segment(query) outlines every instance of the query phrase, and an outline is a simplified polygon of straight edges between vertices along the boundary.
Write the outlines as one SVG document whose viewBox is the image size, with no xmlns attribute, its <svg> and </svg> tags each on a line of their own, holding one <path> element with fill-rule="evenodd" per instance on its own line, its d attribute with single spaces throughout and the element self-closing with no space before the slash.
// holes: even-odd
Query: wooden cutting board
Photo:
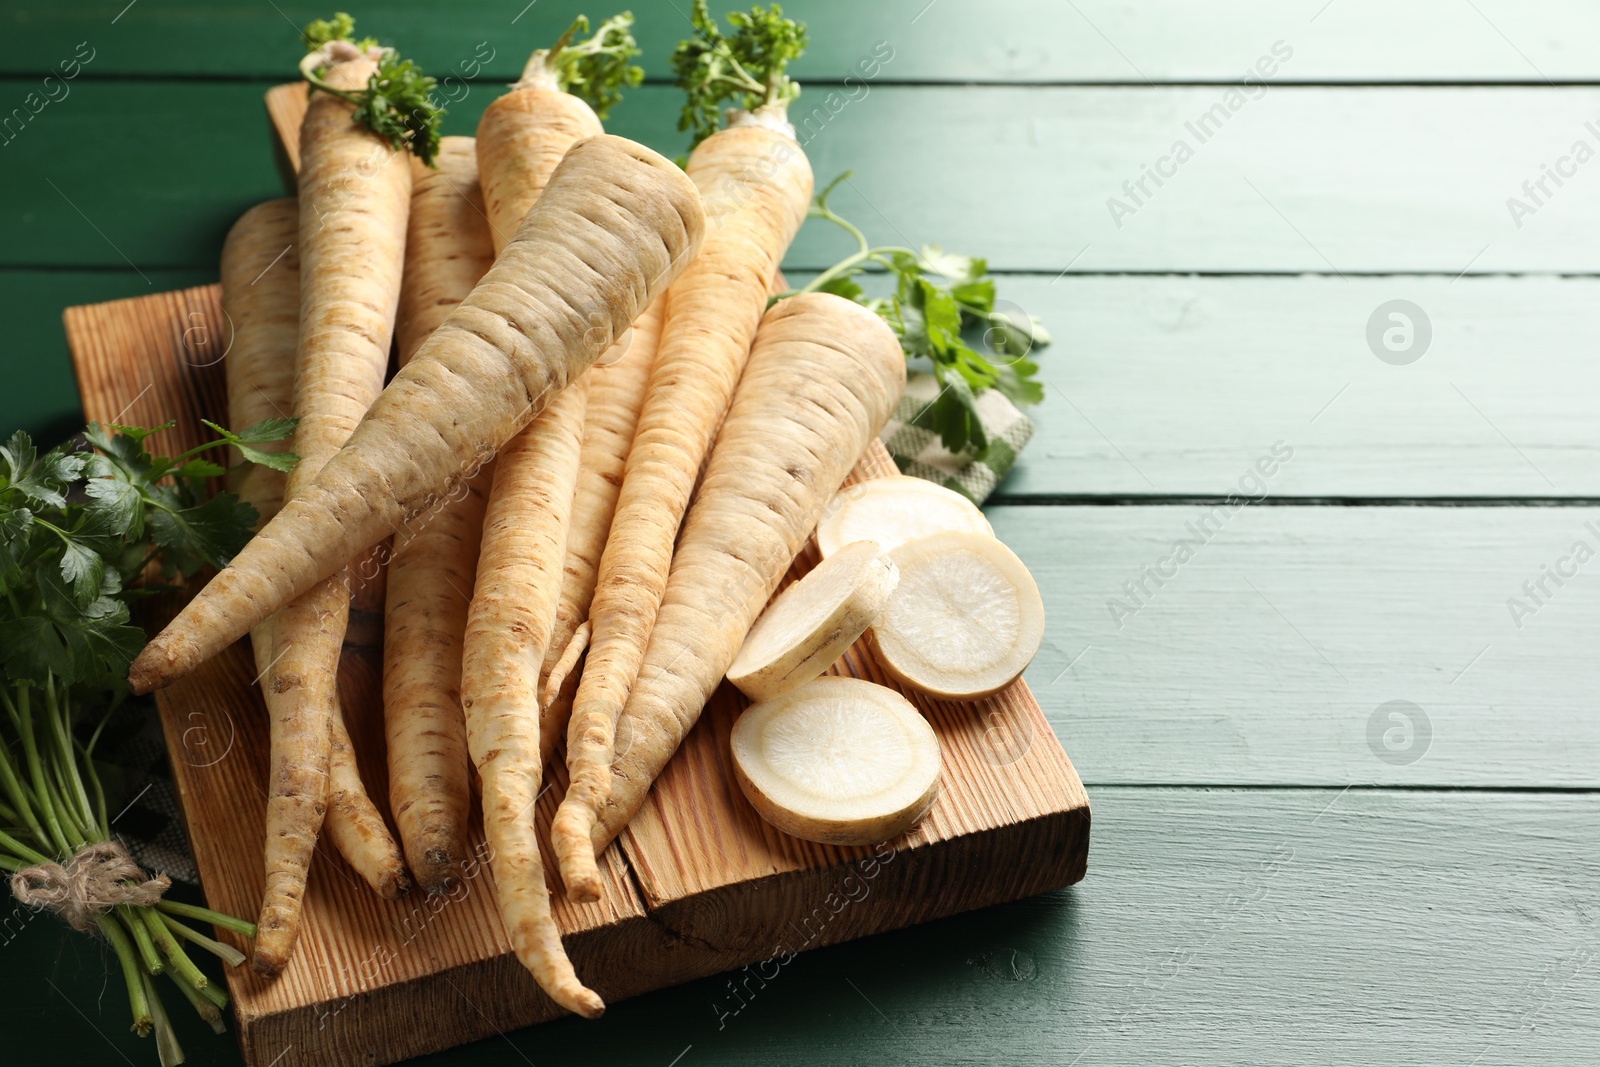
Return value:
<svg viewBox="0 0 1600 1067">
<path fill-rule="evenodd" d="M 547 854 L 556 917 L 579 975 L 609 1002 L 744 965 L 777 967 L 793 953 L 1069 885 L 1085 873 L 1090 819 L 1084 788 L 1026 685 L 1020 681 L 993 697 L 967 705 L 912 698 L 932 722 L 941 741 L 943 791 L 930 813 L 911 832 L 878 848 L 840 848 L 801 841 L 776 832 L 751 810 L 728 773 L 728 732 L 746 700 L 724 683 L 630 827 L 602 858 L 606 890 L 597 904 L 577 906 L 565 901 Z M 265 983 L 243 967 L 227 972 L 245 1061 L 252 1067 L 388 1063 L 553 1018 L 560 1012 L 512 957 L 493 903 L 492 874 L 480 863 L 451 898 L 380 901 L 326 846 L 319 846 L 306 898 L 303 933 L 295 956 L 279 980 Z M 261 893 L 268 733 L 247 647 L 243 642 L 156 696 L 173 769 L 207 903 L 225 912 L 253 918 Z M 87 418 L 148 426 L 175 420 L 150 446 L 169 455 L 199 443 L 200 419 L 225 413 L 224 362 L 230 335 L 216 285 L 65 310 L 64 321 Z M 368 602 L 354 616 L 340 676 L 341 697 L 370 791 L 381 807 L 387 794 L 381 718 L 381 604 Z M 858 644 L 832 670 L 888 684 L 862 644 Z M 874 441 L 851 480 L 896 474 L 889 455 Z M 557 764 L 535 815 L 545 830 L 566 782 Z M 816 560 L 809 547 L 790 576 L 798 576 Z"/>
</svg>

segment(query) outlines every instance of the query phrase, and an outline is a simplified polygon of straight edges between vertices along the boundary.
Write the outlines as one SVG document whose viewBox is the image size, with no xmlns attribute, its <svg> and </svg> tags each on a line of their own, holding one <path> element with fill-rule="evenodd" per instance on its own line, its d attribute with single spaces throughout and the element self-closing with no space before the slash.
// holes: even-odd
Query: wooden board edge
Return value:
<svg viewBox="0 0 1600 1067">
<path fill-rule="evenodd" d="M 404 982 L 378 986 L 372 991 L 287 1010 L 238 1018 L 240 1047 L 246 1067 L 346 1067 L 353 1063 L 384 1065 L 559 1018 L 567 1013 L 548 998 L 513 954 L 508 953 L 482 961 L 465 963 Z M 571 961 L 608 1004 L 673 984 L 676 980 L 648 962 L 673 959 L 672 947 L 658 926 L 642 915 L 563 938 Z M 641 961 L 636 968 L 604 968 L 604 960 L 615 960 L 622 953 Z M 399 1019 L 428 1021 L 426 1026 L 395 1025 Z"/>
<path fill-rule="evenodd" d="M 785 964 L 797 953 L 1029 897 L 1078 883 L 1086 874 L 1091 814 L 1086 803 L 1001 827 L 924 846 L 899 849 L 883 845 L 871 855 L 823 867 L 801 869 L 713 889 L 664 904 L 649 911 L 649 917 L 695 961 L 697 973 L 679 975 L 676 982 L 741 969 L 740 982 L 771 980 L 766 968 Z M 740 1000 L 729 997 L 729 1011 L 737 1010 Z M 873 906 L 858 907 L 874 897 Z"/>
<path fill-rule="evenodd" d="M 298 188 L 299 151 L 298 132 L 309 103 L 304 82 L 293 82 L 275 86 L 265 92 L 263 100 L 270 131 L 275 166 L 288 196 L 295 196 Z"/>
</svg>

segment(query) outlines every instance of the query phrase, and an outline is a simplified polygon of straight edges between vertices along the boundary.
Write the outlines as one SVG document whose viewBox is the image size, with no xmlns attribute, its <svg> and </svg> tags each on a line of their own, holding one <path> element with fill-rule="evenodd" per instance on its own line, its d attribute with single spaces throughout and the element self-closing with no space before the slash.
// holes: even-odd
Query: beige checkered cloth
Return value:
<svg viewBox="0 0 1600 1067">
<path fill-rule="evenodd" d="M 957 491 L 981 505 L 1009 471 L 1034 431 L 1033 423 L 1002 394 L 990 388 L 977 396 L 976 404 L 980 420 L 989 439 L 982 450 L 970 446 L 955 454 L 944 448 L 937 433 L 911 424 L 914 418 L 938 396 L 940 387 L 932 372 L 911 373 L 901 402 L 880 436 L 902 473 L 931 481 Z"/>
</svg>

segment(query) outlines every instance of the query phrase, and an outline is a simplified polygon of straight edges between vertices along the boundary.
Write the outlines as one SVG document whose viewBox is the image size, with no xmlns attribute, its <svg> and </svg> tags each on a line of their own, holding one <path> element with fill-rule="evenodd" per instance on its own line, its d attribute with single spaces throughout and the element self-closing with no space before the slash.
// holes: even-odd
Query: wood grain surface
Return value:
<svg viewBox="0 0 1600 1067">
<path fill-rule="evenodd" d="M 914 830 L 878 850 L 810 847 L 770 832 L 731 785 L 726 766 L 726 730 L 745 701 L 725 685 L 623 841 L 604 853 L 602 900 L 589 906 L 568 903 L 547 854 L 555 917 L 580 976 L 609 1002 L 725 969 L 790 953 L 1045 891 L 1078 881 L 1085 871 L 1089 823 L 1087 796 L 1023 682 L 967 706 L 924 705 L 942 740 L 944 789 L 931 812 Z M 475 862 L 457 895 L 382 902 L 321 844 L 308 884 L 301 941 L 282 977 L 267 983 L 243 967 L 227 972 L 246 1063 L 256 1067 L 299 1064 L 386 1063 L 555 1017 L 558 1011 L 511 955 L 497 912 L 480 828 L 474 839 Z M 241 643 L 157 695 L 179 795 L 209 905 L 230 914 L 253 915 L 260 901 L 268 743 L 248 652 Z M 65 321 L 86 412 L 91 419 L 174 425 L 151 444 L 169 454 L 199 441 L 200 419 L 223 410 L 223 373 L 229 335 L 216 286 L 68 309 Z M 352 625 L 340 671 L 340 696 L 371 796 L 387 796 L 382 740 L 380 627 Z M 564 768 L 556 767 L 536 813 L 546 833 L 563 785 Z M 881 477 L 896 470 L 876 441 L 853 477 Z M 851 673 L 885 680 L 858 652 L 842 661 Z M 686 782 L 695 795 L 685 800 L 676 791 Z"/>
<path fill-rule="evenodd" d="M 1055 343 L 1036 354 L 1046 391 L 1024 459 L 1001 487 L 999 500 L 1065 496 L 1226 496 L 1278 440 L 1294 448 L 1294 457 L 1269 479 L 1273 498 L 1600 498 L 1600 443 L 1594 420 L 1600 398 L 1600 283 L 1591 277 L 1237 277 L 1009 276 L 1000 282 L 1001 298 L 1047 322 Z M 1382 362 L 1367 341 L 1368 322 L 1391 300 L 1409 300 L 1425 317 L 1431 336 L 1407 366 Z"/>
<path fill-rule="evenodd" d="M 1028 562 L 1045 594 L 1049 617 L 1045 645 L 1026 674 L 1056 733 L 1067 740 L 1088 783 L 1395 785 L 1595 788 L 1600 785 L 1600 722 L 1593 710 L 1600 668 L 1588 650 L 1600 625 L 1600 602 L 1573 546 L 1581 541 L 1600 554 L 1600 508 L 1293 507 L 1250 505 L 1236 511 L 1201 504 L 1185 506 L 1001 507 L 988 510 L 996 532 Z M 1394 724 L 1384 706 L 1408 701 L 1429 724 L 1427 735 L 1383 737 Z M 1578 574 L 1558 587 L 1544 575 L 1558 566 Z M 1178 562 L 1178 542 L 1187 542 L 1193 558 Z"/>
</svg>

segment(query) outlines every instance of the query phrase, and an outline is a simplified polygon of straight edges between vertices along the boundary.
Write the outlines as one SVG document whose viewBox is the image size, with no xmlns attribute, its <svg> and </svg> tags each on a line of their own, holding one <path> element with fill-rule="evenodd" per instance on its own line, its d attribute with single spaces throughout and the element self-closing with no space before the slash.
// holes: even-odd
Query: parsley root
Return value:
<svg viewBox="0 0 1600 1067">
<path fill-rule="evenodd" d="M 572 1011 L 593 1019 L 603 1012 L 603 1001 L 576 978 L 553 921 L 533 812 L 542 773 L 538 728 L 538 688 L 540 669 L 554 616 L 581 438 L 586 384 L 582 380 L 560 394 L 498 457 L 464 643 L 461 686 L 469 749 L 482 780 L 484 824 L 501 917 L 516 955 L 553 1000 Z"/>
<path fill-rule="evenodd" d="M 617 728 L 628 743 L 610 766 L 611 791 L 586 853 L 590 861 L 627 824 L 730 666 L 750 628 L 810 534 L 825 505 L 894 408 L 904 385 L 905 362 L 892 332 L 877 316 L 853 303 L 827 294 L 808 294 L 783 301 L 767 312 L 683 532 L 647 651 Z"/>
<path fill-rule="evenodd" d="M 543 667 L 540 746 L 547 760 L 569 716 L 576 677 L 572 672 L 587 643 L 589 629 L 586 624 L 597 581 L 600 558 L 608 538 L 627 461 L 647 389 L 661 331 L 665 298 L 661 296 L 634 322 L 626 349 L 617 360 L 588 374 L 589 397 L 561 590 L 554 627 Z"/>
<path fill-rule="evenodd" d="M 331 459 L 302 497 L 292 500 L 180 613 L 142 652 L 129 673 L 130 686 L 141 693 L 169 683 L 230 643 L 289 600 L 300 595 L 449 492 L 533 418 L 555 394 L 607 349 L 694 256 L 703 238 L 706 217 L 694 184 L 670 160 L 622 138 L 604 135 L 577 144 L 558 166 L 548 186 L 481 283 L 396 375 L 342 450 Z"/>
<path fill-rule="evenodd" d="M 284 499 L 294 502 L 346 440 L 382 388 L 398 298 L 412 175 L 409 157 L 394 153 L 370 131 L 352 121 L 353 104 L 333 92 L 312 97 L 301 129 L 299 187 L 300 318 L 294 383 L 295 450 L 302 458 L 288 476 Z M 337 713 L 337 669 L 350 608 L 349 570 L 344 575 L 330 576 L 283 607 L 272 624 L 273 652 L 263 688 L 271 725 L 271 758 L 267 807 L 266 880 L 253 966 L 261 975 L 275 976 L 288 961 L 297 937 L 306 876 L 328 803 L 333 720 Z M 345 42 L 333 42 L 322 50 L 330 61 L 317 77 L 337 90 L 366 86 L 379 62 Z"/>
<path fill-rule="evenodd" d="M 221 270 L 224 313 L 234 329 L 226 366 L 230 424 L 242 428 L 282 416 L 292 405 L 299 302 L 298 209 L 295 199 L 269 201 L 249 210 L 232 228 L 224 245 Z M 330 798 L 325 823 L 329 836 L 349 864 L 381 895 L 392 900 L 408 887 L 403 862 L 386 826 L 362 784 L 341 715 L 336 706 L 332 719 L 330 758 Z M 256 508 L 261 523 L 271 518 L 282 505 L 285 477 L 282 470 L 263 462 L 246 466 L 234 485 L 242 500 Z M 253 628 L 250 637 L 258 677 L 266 677 L 272 664 L 274 617 Z M 257 453 L 281 453 L 289 442 L 264 445 Z"/>
<path fill-rule="evenodd" d="M 698 472 L 742 372 L 768 296 L 768 284 L 806 214 L 812 191 L 812 171 L 782 112 L 792 86 L 781 72 L 792 53 L 776 49 L 761 53 L 769 65 L 754 73 L 734 62 L 750 84 L 766 85 L 759 106 L 732 114 L 729 127 L 704 139 L 691 153 L 686 168 L 707 204 L 708 228 L 704 249 L 671 289 L 648 392 L 638 422 L 590 610 L 591 644 L 568 726 L 569 787 L 552 827 L 552 842 L 570 893 L 579 901 L 598 899 L 599 886 L 589 838 L 609 785 L 615 726 L 645 651 L 667 581 L 674 541 Z M 684 83 L 691 96 L 703 91 L 722 98 L 724 87 L 704 89 L 697 79 L 715 75 L 697 66 Z M 696 17 L 705 17 L 704 2 L 696 6 Z"/>
<path fill-rule="evenodd" d="M 763 818 L 783 832 L 805 839 L 833 845 L 863 845 L 889 841 L 914 825 L 931 808 L 939 789 L 940 752 L 936 733 L 915 706 L 893 689 L 857 678 L 818 678 L 792 691 L 750 706 L 736 721 L 729 737 L 734 775 L 744 795 Z"/>
<path fill-rule="evenodd" d="M 881 616 L 899 579 L 895 566 L 873 541 L 858 541 L 841 548 L 776 597 L 752 625 L 727 673 L 727 680 L 752 700 L 765 700 L 795 689 L 823 673 Z"/>
<path fill-rule="evenodd" d="M 543 774 L 539 686 L 564 575 L 563 567 L 586 408 L 587 376 L 553 399 L 544 412 L 506 446 L 496 464 L 464 645 L 462 687 L 470 750 L 483 783 L 483 810 L 501 916 L 519 959 L 556 1003 L 587 1017 L 599 1016 L 605 1005 L 577 979 L 552 918 L 532 809 Z M 488 108 L 479 126 L 477 145 L 491 232 L 498 249 L 542 194 L 560 160 L 579 139 L 600 134 L 599 120 L 587 104 L 563 91 L 565 66 L 559 63 L 572 33 L 585 23 L 581 18 L 551 50 L 534 52 L 521 79 Z"/>
<path fill-rule="evenodd" d="M 462 639 L 477 560 L 491 467 L 462 482 L 455 495 L 396 534 L 388 570 L 385 621 L 383 683 L 390 805 L 411 871 L 428 895 L 443 893 L 457 880 L 466 857 L 470 790 L 466 733 L 460 701 Z M 416 165 L 397 329 L 400 366 L 404 366 L 476 285 L 493 261 L 493 249 L 479 188 L 476 149 L 472 137 L 444 137 L 434 170 Z"/>
<path fill-rule="evenodd" d="M 1044 607 L 1037 587 L 1024 564 L 1005 545 L 989 534 L 948 530 L 907 541 L 889 554 L 901 572 L 901 580 L 881 620 L 869 632 L 878 659 L 892 678 L 936 697 L 956 701 L 973 700 L 999 691 L 1020 676 L 1041 645 L 1045 622 Z"/>
</svg>

